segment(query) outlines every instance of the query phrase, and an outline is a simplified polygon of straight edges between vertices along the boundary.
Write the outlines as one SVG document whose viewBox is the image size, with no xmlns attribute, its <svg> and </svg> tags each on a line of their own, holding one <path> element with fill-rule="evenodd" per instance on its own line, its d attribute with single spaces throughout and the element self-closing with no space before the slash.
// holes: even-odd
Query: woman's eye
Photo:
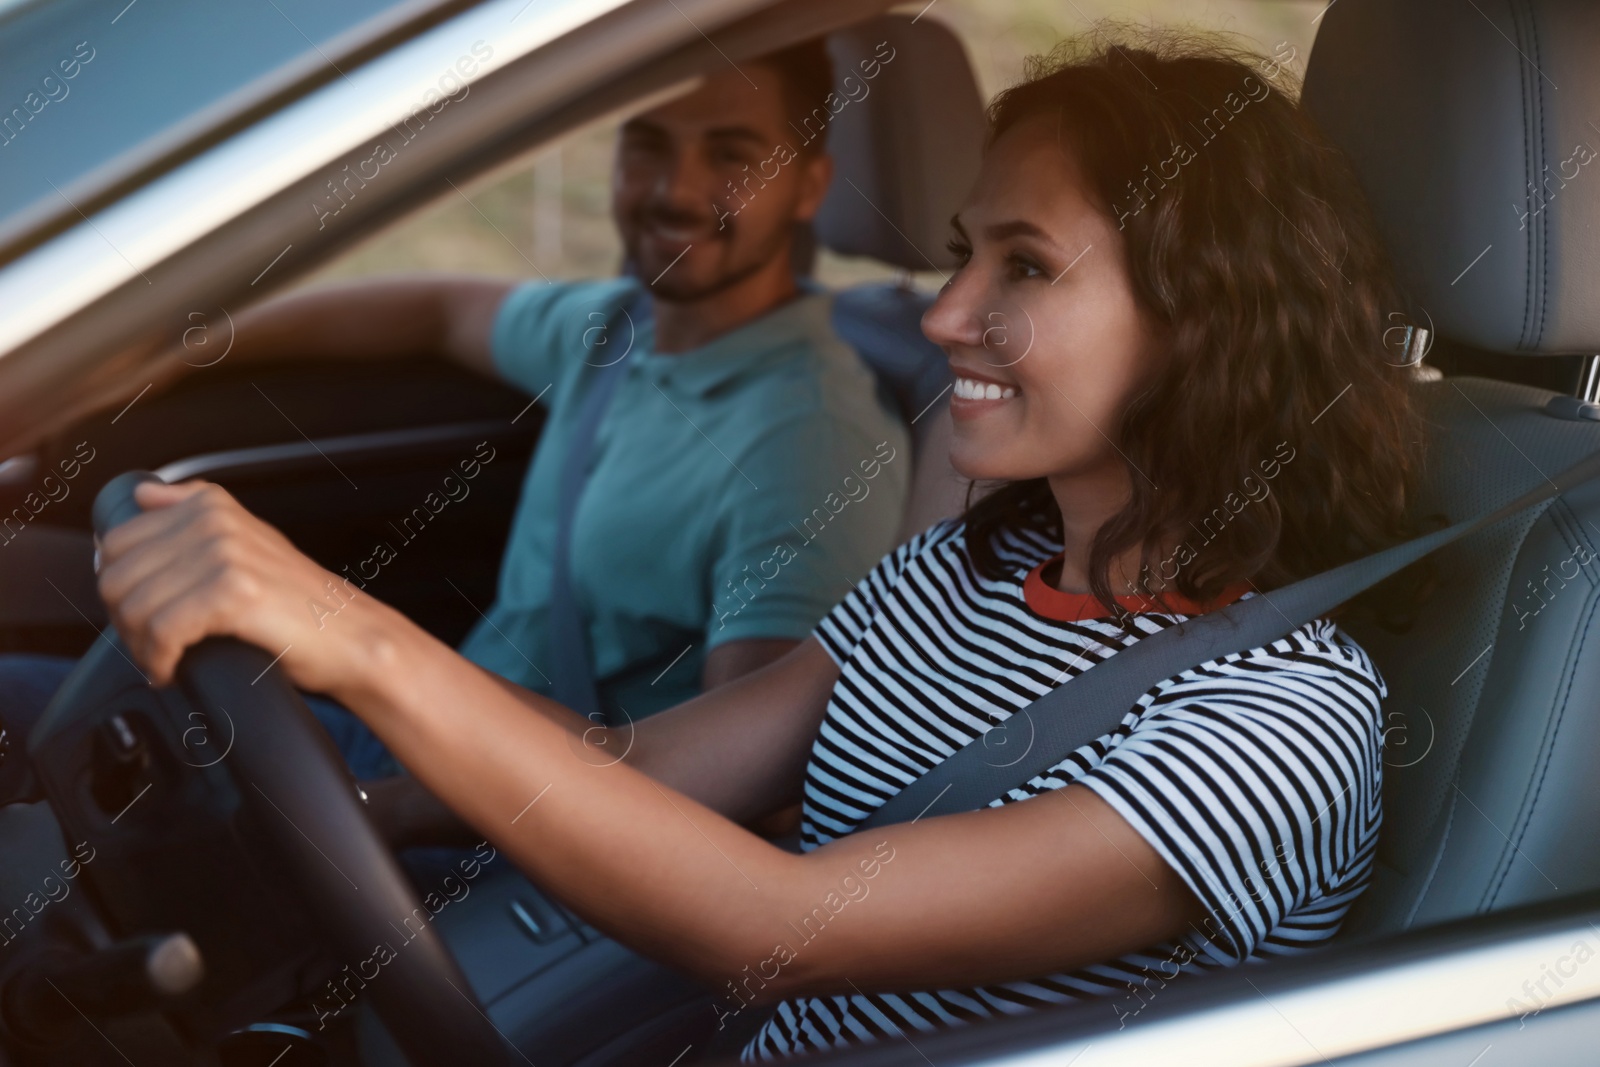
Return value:
<svg viewBox="0 0 1600 1067">
<path fill-rule="evenodd" d="M 971 248 L 966 244 L 953 238 L 947 242 L 946 247 L 947 251 L 952 255 L 956 257 L 959 262 L 964 265 L 971 257 Z"/>
<path fill-rule="evenodd" d="M 1007 257 L 1008 268 L 1012 276 L 1020 280 L 1046 276 L 1044 269 L 1028 257 L 1017 254 L 1013 254 Z"/>
</svg>

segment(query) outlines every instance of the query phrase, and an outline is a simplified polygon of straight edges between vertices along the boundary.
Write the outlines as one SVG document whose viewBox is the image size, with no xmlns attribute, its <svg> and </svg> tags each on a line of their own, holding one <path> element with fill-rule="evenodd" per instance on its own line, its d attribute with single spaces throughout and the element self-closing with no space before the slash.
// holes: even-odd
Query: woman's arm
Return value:
<svg viewBox="0 0 1600 1067">
<path fill-rule="evenodd" d="M 1195 896 L 1131 826 L 1087 789 L 1076 787 L 1003 808 L 936 818 L 845 838 L 801 856 L 784 852 L 734 822 L 778 792 L 794 793 L 833 678 L 832 663 L 812 640 L 781 661 L 639 726 L 640 753 L 601 758 L 570 726 L 576 717 L 543 699 L 537 715 L 486 673 L 376 600 L 358 597 L 320 632 L 304 602 L 321 594 L 327 574 L 217 488 L 141 486 L 139 503 L 150 509 L 105 538 L 100 586 L 119 631 L 156 684 L 167 682 L 183 650 L 208 634 L 228 634 L 282 653 L 277 663 L 299 687 L 332 694 L 361 716 L 425 785 L 577 912 L 613 937 L 716 982 L 735 981 L 761 1001 L 808 990 L 891 989 L 1021 978 L 1112 957 L 1175 935 L 1200 915 Z"/>
<path fill-rule="evenodd" d="M 571 710 L 486 670 L 483 675 L 522 704 L 573 734 L 585 759 L 600 766 L 621 760 L 737 822 L 749 822 L 799 800 L 804 767 L 839 669 L 814 639 L 801 642 L 781 642 L 790 649 L 771 662 L 742 673 L 677 706 L 638 721 L 602 729 Z"/>
<path fill-rule="evenodd" d="M 1110 958 L 1173 935 L 1201 917 L 1195 897 L 1141 836 L 1090 790 L 1071 788 L 1024 803 L 847 837 L 800 857 L 784 852 L 736 824 L 711 805 L 737 812 L 743 799 L 695 776 L 721 780 L 729 766 L 679 756 L 670 761 L 683 789 L 661 782 L 628 761 L 597 760 L 546 718 L 530 716 L 497 685 L 424 632 L 398 619 L 379 622 L 339 695 L 423 782 L 530 875 L 595 925 L 625 943 L 719 983 L 785 954 L 795 957 L 762 979 L 762 999 L 805 991 L 889 989 L 1018 979 Z M 695 753 L 700 743 L 729 759 L 785 773 L 760 747 L 800 748 L 786 730 L 739 731 L 740 746 L 717 739 L 726 718 L 683 715 L 682 753 Z M 725 704 L 702 696 L 705 705 L 759 720 L 770 681 L 753 675 L 726 688 L 746 698 Z M 786 665 L 799 674 L 808 657 L 828 658 L 815 641 Z"/>
<path fill-rule="evenodd" d="M 714 731 L 694 725 L 702 716 L 717 720 L 719 703 L 696 699 L 682 706 L 700 709 L 663 718 L 663 712 L 641 722 L 603 730 L 504 677 L 485 672 L 523 705 L 583 739 L 599 760 L 615 758 L 618 753 L 659 780 L 693 794 L 695 784 L 715 784 L 732 803 L 723 808 L 715 798 L 701 794 L 696 798 L 771 839 L 792 833 L 800 821 L 798 777 L 828 693 L 824 689 L 820 698 L 800 692 L 796 702 L 785 700 L 781 708 L 767 700 L 767 713 L 758 720 L 735 711 Z M 392 847 L 439 846 L 470 847 L 482 837 L 412 776 L 403 774 L 362 782 L 370 816 Z M 792 716 L 808 726 L 794 731 L 794 747 L 786 750 L 778 739 L 761 746 L 764 753 L 780 759 L 787 751 L 790 773 L 765 773 L 755 764 L 749 765 L 750 776 L 705 774 L 703 767 L 727 766 L 720 743 L 739 740 L 740 730 L 771 727 Z M 744 640 L 722 644 L 708 656 L 701 688 L 707 692 L 789 657 L 802 643 L 791 640 Z M 833 663 L 823 654 L 813 668 L 816 680 L 837 677 Z"/>
<path fill-rule="evenodd" d="M 343 611 L 331 618 L 317 610 L 330 586 L 353 598 L 350 607 L 370 610 L 378 604 L 309 560 L 278 532 L 248 513 L 220 487 L 196 482 L 177 486 L 141 486 L 137 498 L 149 511 L 107 535 L 102 553 L 101 590 L 108 603 L 121 608 L 122 632 L 138 654 L 156 657 L 161 680 L 169 677 L 182 646 L 164 643 L 174 625 L 220 626 L 233 598 L 253 603 L 236 608 L 264 628 L 252 636 L 244 626 L 228 631 L 265 647 L 292 646 L 285 663 L 301 663 L 298 683 L 306 690 L 334 694 L 343 667 L 323 665 L 329 653 L 337 656 L 358 629 Z M 815 641 L 807 640 L 776 659 L 676 707 L 638 722 L 605 729 L 566 708 L 457 657 L 459 664 L 568 736 L 572 751 L 595 767 L 623 761 L 739 822 L 755 820 L 798 801 L 804 766 L 838 669 Z M 166 604 L 197 571 L 209 579 L 209 619 L 178 613 L 177 605 Z M 252 601 L 270 590 L 279 616 L 270 619 Z M 382 797 L 384 805 L 409 806 L 415 797 Z M 390 622 L 405 621 L 397 613 L 383 609 Z M 199 608 L 194 590 L 188 607 Z"/>
</svg>

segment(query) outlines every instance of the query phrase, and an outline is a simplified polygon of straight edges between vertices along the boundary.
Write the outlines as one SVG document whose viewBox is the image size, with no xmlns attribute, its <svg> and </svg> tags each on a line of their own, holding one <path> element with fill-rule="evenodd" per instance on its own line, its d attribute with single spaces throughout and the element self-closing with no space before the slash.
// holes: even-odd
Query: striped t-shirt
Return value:
<svg viewBox="0 0 1600 1067">
<path fill-rule="evenodd" d="M 1323 619 L 1264 647 L 1208 662 L 1155 686 L 1130 708 L 1118 727 L 990 804 L 995 807 L 1077 782 L 1094 790 L 1142 835 L 1198 896 L 1209 917 L 1180 937 L 1108 962 L 1030 980 L 961 989 L 798 997 L 783 1001 L 741 1053 L 745 1062 L 872 1041 L 1085 998 L 1104 998 L 1119 1019 L 1136 1015 L 1154 991 L 1175 977 L 1308 949 L 1330 940 L 1368 879 L 1380 819 L 1382 679 L 1365 652 Z M 1139 639 L 1182 621 L 1187 615 L 1138 613 L 1130 635 L 1088 597 L 1062 593 L 1040 576 L 1060 548 L 1034 534 L 1004 533 L 994 543 L 1008 575 L 995 581 L 976 572 L 960 522 L 946 521 L 925 531 L 886 557 L 819 625 L 814 634 L 841 669 L 808 763 L 803 796 L 802 848 L 809 851 L 854 831 L 873 810 L 933 766 L 1046 692 Z"/>
</svg>

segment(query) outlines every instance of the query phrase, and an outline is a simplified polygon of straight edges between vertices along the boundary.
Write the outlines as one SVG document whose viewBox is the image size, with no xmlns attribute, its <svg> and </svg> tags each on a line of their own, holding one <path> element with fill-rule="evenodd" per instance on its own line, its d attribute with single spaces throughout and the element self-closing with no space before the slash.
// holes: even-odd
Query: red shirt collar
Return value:
<svg viewBox="0 0 1600 1067">
<path fill-rule="evenodd" d="M 1028 607 L 1038 615 L 1057 621 L 1070 622 L 1109 617 L 1105 608 L 1092 594 L 1063 592 L 1045 580 L 1042 572 L 1061 561 L 1062 556 L 1058 555 L 1035 566 L 1026 576 L 1023 587 L 1024 599 Z M 1198 615 L 1219 609 L 1240 599 L 1252 587 L 1246 582 L 1230 587 L 1208 604 L 1198 604 L 1170 590 L 1159 596 L 1115 596 L 1115 603 L 1133 613 L 1153 613 Z"/>
</svg>

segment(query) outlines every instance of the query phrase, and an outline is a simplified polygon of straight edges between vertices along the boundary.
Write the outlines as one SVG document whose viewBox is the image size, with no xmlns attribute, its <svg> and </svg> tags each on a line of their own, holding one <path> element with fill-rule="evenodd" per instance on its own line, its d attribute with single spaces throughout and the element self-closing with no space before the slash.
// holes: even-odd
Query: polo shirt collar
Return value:
<svg viewBox="0 0 1600 1067">
<path fill-rule="evenodd" d="M 782 355 L 795 341 L 808 341 L 828 335 L 832 296 L 826 292 L 802 293 L 776 309 L 694 349 L 665 354 L 654 351 L 654 321 L 642 325 L 640 365 L 653 379 L 683 392 L 702 396 L 729 382 L 758 373 Z"/>
</svg>

